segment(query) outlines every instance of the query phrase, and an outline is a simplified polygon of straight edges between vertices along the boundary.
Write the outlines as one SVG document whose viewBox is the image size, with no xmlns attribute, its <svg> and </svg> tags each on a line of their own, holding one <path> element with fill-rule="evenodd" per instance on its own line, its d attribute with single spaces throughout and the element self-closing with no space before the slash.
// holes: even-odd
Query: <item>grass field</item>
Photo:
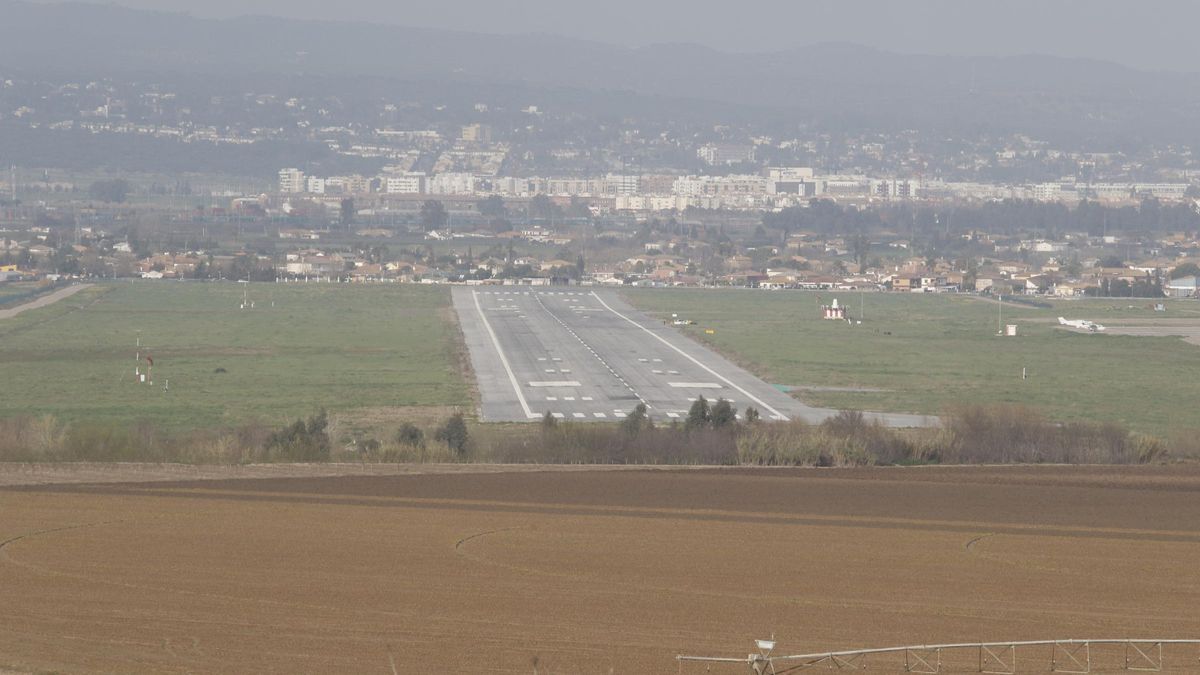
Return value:
<svg viewBox="0 0 1200 675">
<path fill-rule="evenodd" d="M 1151 301 L 1141 299 L 1064 301 L 1042 309 L 1005 302 L 1003 322 L 1019 325 L 1019 337 L 997 338 L 997 303 L 969 296 L 738 290 L 631 289 L 625 294 L 632 303 L 666 321 L 673 312 L 699 323 L 684 332 L 726 353 L 772 383 L 803 388 L 794 393 L 808 402 L 831 407 L 937 414 L 950 404 L 999 402 L 1028 405 L 1057 420 L 1117 421 L 1139 431 L 1163 435 L 1200 426 L 1193 372 L 1200 372 L 1200 348 L 1174 337 L 1137 337 L 1079 334 L 1057 328 L 1057 316 L 1098 321 L 1168 318 L 1200 319 L 1200 302 L 1168 301 L 1166 315 L 1154 312 Z M 855 318 L 865 308 L 863 325 L 821 320 L 818 305 L 836 297 L 848 305 Z M 880 391 L 840 391 L 821 388 L 875 389 Z"/>
<path fill-rule="evenodd" d="M 43 291 L 46 287 L 40 283 L 28 282 L 10 282 L 0 284 L 0 307 L 6 307 L 10 305 L 20 304 L 26 299 L 36 295 Z"/>
<path fill-rule="evenodd" d="M 327 407 L 331 412 L 350 411 L 367 422 L 388 420 L 397 409 L 470 405 L 470 396 L 456 360 L 457 339 L 446 289 L 407 285 L 251 284 L 159 282 L 126 282 L 98 286 L 48 307 L 0 322 L 0 367 L 5 385 L 0 401 L 0 415 L 50 413 L 64 420 L 146 421 L 168 429 L 189 429 L 261 421 L 273 424 Z M 134 384 L 135 342 L 140 334 L 144 355 L 154 358 L 154 387 Z M 252 310 L 239 310 L 245 290 L 256 305 Z"/>
<path fill-rule="evenodd" d="M 777 637 L 781 653 L 952 642 L 1117 637 L 1200 638 L 1200 588 L 1194 566 L 1200 547 L 1200 474 L 1195 466 L 1109 468 L 1038 467 L 821 470 L 572 470 L 343 477 L 0 488 L 0 589 L 0 672 L 378 673 L 404 673 L 621 673 L 745 675 L 746 665 L 677 667 L 676 653 L 745 657 L 756 638 Z M 1193 647 L 1166 650 L 1167 672 L 1196 673 L 1197 650 Z M 1048 648 L 1019 652 L 1019 673 L 1049 672 Z M 1123 653 L 1095 649 L 1091 672 L 1121 672 Z M 978 672 L 976 652 L 944 657 L 942 672 Z M 903 673 L 903 655 L 867 659 L 871 672 Z"/>
</svg>

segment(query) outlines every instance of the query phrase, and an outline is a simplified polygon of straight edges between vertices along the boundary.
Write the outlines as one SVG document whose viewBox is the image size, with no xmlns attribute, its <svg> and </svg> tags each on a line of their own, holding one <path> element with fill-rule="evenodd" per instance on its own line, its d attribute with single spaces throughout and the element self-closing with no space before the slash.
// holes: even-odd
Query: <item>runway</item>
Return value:
<svg viewBox="0 0 1200 675">
<path fill-rule="evenodd" d="M 578 421 L 617 421 L 627 416 L 640 402 L 645 404 L 651 417 L 659 422 L 682 421 L 698 395 L 712 401 L 722 398 L 731 402 L 741 417 L 749 406 L 755 408 L 765 420 L 801 419 L 816 423 L 837 412 L 809 407 L 678 332 L 639 313 L 611 291 L 578 288 L 498 287 L 454 287 L 452 299 L 466 339 L 481 398 L 480 418 L 488 422 L 540 420 L 547 412 L 560 419 Z M 928 426 L 932 419 L 917 415 L 868 414 L 891 426 Z"/>
</svg>

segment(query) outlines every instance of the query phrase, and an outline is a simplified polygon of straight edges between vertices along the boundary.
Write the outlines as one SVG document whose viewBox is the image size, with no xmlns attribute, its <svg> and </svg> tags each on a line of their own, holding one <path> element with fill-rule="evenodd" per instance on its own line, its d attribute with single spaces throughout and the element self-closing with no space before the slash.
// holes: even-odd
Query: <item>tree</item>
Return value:
<svg viewBox="0 0 1200 675">
<path fill-rule="evenodd" d="M 1177 279 L 1190 276 L 1200 276 L 1200 267 L 1196 263 L 1188 262 L 1178 266 L 1171 272 L 1170 277 L 1172 279 Z"/>
<path fill-rule="evenodd" d="M 481 200 L 477 204 L 477 210 L 482 215 L 492 219 L 500 219 L 507 216 L 507 210 L 503 198 L 498 195 L 493 195 Z"/>
<path fill-rule="evenodd" d="M 760 413 L 756 408 L 752 407 L 748 407 L 745 412 L 745 420 L 747 424 L 754 424 L 760 421 Z"/>
<path fill-rule="evenodd" d="M 92 183 L 89 188 L 89 195 L 94 199 L 112 203 L 120 203 L 125 201 L 130 190 L 129 183 L 123 179 L 113 179 L 109 180 L 99 180 Z"/>
<path fill-rule="evenodd" d="M 424 435 L 423 431 L 418 427 L 410 422 L 405 422 L 400 427 L 396 436 L 396 440 L 399 444 L 409 446 L 415 448 L 424 448 L 425 444 Z"/>
<path fill-rule="evenodd" d="M 624 432 L 631 436 L 636 436 L 642 431 L 651 427 L 652 425 L 647 413 L 647 406 L 643 403 L 639 403 L 634 409 L 621 423 L 621 427 Z"/>
<path fill-rule="evenodd" d="M 736 424 L 736 410 L 729 402 L 721 397 L 714 405 L 711 410 L 710 417 L 710 421 L 713 428 L 718 429 L 731 427 Z"/>
<path fill-rule="evenodd" d="M 1083 270 L 1081 262 L 1078 253 L 1074 253 L 1065 266 L 1063 271 L 1070 277 L 1077 278 L 1082 274 Z"/>
<path fill-rule="evenodd" d="M 420 222 L 425 231 L 437 230 L 445 226 L 448 221 L 448 215 L 442 202 L 437 200 L 428 200 L 423 203 L 420 212 Z"/>
<path fill-rule="evenodd" d="M 537 194 L 529 201 L 529 216 L 536 219 L 555 220 L 561 215 L 561 209 L 547 196 L 543 194 Z"/>
<path fill-rule="evenodd" d="M 685 429 L 689 431 L 705 428 L 710 424 L 711 418 L 711 413 L 708 403 L 702 395 L 697 398 L 690 408 L 685 425 Z"/>
<path fill-rule="evenodd" d="M 858 271 L 860 274 L 865 270 L 867 260 L 870 250 L 870 238 L 865 234 L 859 234 L 852 238 L 851 243 L 851 250 L 858 267 Z"/>
<path fill-rule="evenodd" d="M 543 431 L 548 431 L 557 428 L 558 424 L 557 420 L 550 411 L 546 411 L 542 419 L 541 424 Z"/>
<path fill-rule="evenodd" d="M 330 440 L 327 433 L 328 420 L 326 410 L 322 409 L 316 414 L 309 417 L 307 421 L 299 419 L 289 426 L 275 433 L 268 439 L 267 448 L 284 459 L 292 461 L 328 461 L 330 457 Z"/>
<path fill-rule="evenodd" d="M 341 200 L 340 207 L 340 221 L 343 226 L 348 227 L 353 224 L 356 214 L 356 208 L 354 199 L 350 197 L 346 197 Z"/>
<path fill-rule="evenodd" d="M 454 413 L 442 427 L 438 429 L 435 437 L 437 441 L 445 442 L 447 446 L 457 457 L 461 458 L 465 456 L 468 448 L 469 434 L 462 413 Z"/>
</svg>

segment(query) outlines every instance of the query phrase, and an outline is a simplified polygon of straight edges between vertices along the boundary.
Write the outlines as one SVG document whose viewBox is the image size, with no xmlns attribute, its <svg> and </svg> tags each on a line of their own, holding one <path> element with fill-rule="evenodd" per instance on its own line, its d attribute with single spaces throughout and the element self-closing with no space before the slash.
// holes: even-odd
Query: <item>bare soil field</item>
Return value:
<svg viewBox="0 0 1200 675">
<path fill-rule="evenodd" d="M 775 635 L 787 653 L 939 642 L 1060 638 L 1200 637 L 1200 466 L 1146 467 L 961 467 L 818 470 L 775 469 L 435 471 L 412 475 L 291 475 L 257 478 L 160 476 L 158 482 L 75 483 L 52 480 L 0 489 L 0 672 L 393 672 L 414 673 L 677 673 L 676 653 L 745 656 L 754 638 Z M 1200 671 L 1196 649 L 1167 650 L 1170 673 Z M 1121 655 L 1095 650 L 1092 672 L 1116 672 Z M 1047 672 L 1050 654 L 1022 656 L 1020 672 Z M 869 663 L 875 672 L 902 672 L 902 658 Z M 970 672 L 967 662 L 949 665 L 943 672 Z M 745 666 L 709 672 L 746 673 Z"/>
</svg>

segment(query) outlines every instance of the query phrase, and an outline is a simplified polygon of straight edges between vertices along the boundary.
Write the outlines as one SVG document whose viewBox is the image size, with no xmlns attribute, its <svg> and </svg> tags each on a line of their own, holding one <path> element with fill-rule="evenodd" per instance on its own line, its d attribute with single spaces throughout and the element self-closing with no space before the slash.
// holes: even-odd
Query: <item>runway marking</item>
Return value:
<svg viewBox="0 0 1200 675">
<path fill-rule="evenodd" d="M 654 374 L 660 375 L 664 374 L 663 371 L 655 369 L 651 371 L 653 375 Z"/>
<path fill-rule="evenodd" d="M 638 361 L 643 363 L 647 363 L 649 360 L 645 358 L 639 358 Z"/>
<path fill-rule="evenodd" d="M 530 387 L 538 388 L 557 387 L 572 388 L 579 387 L 582 385 L 577 381 L 532 381 L 528 383 Z"/>
<path fill-rule="evenodd" d="M 653 362 L 657 363 L 661 363 L 663 359 L 659 358 L 655 358 L 654 357 Z"/>
<path fill-rule="evenodd" d="M 572 371 L 569 369 L 561 369 L 560 372 L 564 374 L 568 374 Z"/>
<path fill-rule="evenodd" d="M 605 418 L 607 417 L 606 413 L 600 412 L 596 412 L 592 415 L 597 418 Z"/>
<path fill-rule="evenodd" d="M 549 402 L 553 402 L 558 400 L 557 397 L 549 396 L 547 396 L 545 400 Z"/>
<path fill-rule="evenodd" d="M 587 416 L 583 413 L 575 412 L 577 413 L 573 413 L 573 417 L 578 418 L 584 418 Z"/>
<path fill-rule="evenodd" d="M 676 419 L 680 417 L 680 415 L 674 412 L 668 412 L 667 415 L 670 418 L 674 418 Z"/>
<path fill-rule="evenodd" d="M 628 415 L 624 412 L 618 411 L 613 412 L 614 417 L 621 418 L 626 418 L 627 416 Z"/>
<path fill-rule="evenodd" d="M 556 370 L 554 369 L 547 369 L 544 371 L 548 374 L 552 374 L 556 373 Z"/>
<path fill-rule="evenodd" d="M 737 385 L 662 337 L 614 309 L 593 291 L 592 296 L 603 306 L 615 315 L 640 329 L 650 335 L 714 376 L 723 381 L 752 400 L 777 419 L 786 421 L 787 417 L 771 406 L 741 387 Z"/>
<path fill-rule="evenodd" d="M 542 362 L 547 361 L 547 358 L 545 357 L 538 357 L 537 360 Z"/>
<path fill-rule="evenodd" d="M 673 375 L 678 375 L 680 374 L 679 371 L 671 370 L 670 371 L 669 369 L 668 374 Z"/>
<path fill-rule="evenodd" d="M 539 417 L 530 408 L 512 369 L 488 320 L 479 301 L 479 294 L 473 291 L 472 295 L 479 317 L 491 339 L 494 347 L 507 374 L 511 384 L 522 408 L 528 418 L 534 418 Z"/>
<path fill-rule="evenodd" d="M 561 419 L 565 418 L 565 414 L 557 412 L 556 413 L 552 413 L 552 417 L 559 419 Z"/>
<path fill-rule="evenodd" d="M 721 385 L 717 383 L 707 382 L 668 382 L 669 386 L 673 388 L 711 389 L 722 389 Z"/>
<path fill-rule="evenodd" d="M 596 352 L 594 348 L 581 338 L 575 331 L 556 315 L 538 298 L 537 301 L 540 306 L 590 353 L 595 358 L 629 391 L 643 404 L 649 409 L 650 405 L 607 361 Z M 562 372 L 570 372 L 566 370 Z"/>
<path fill-rule="evenodd" d="M 576 400 L 576 397 L 572 396 L 567 396 L 569 397 L 564 397 L 563 401 L 572 401 L 572 402 Z"/>
<path fill-rule="evenodd" d="M 594 401 L 593 397 L 589 396 L 580 397 L 582 401 Z"/>
</svg>

